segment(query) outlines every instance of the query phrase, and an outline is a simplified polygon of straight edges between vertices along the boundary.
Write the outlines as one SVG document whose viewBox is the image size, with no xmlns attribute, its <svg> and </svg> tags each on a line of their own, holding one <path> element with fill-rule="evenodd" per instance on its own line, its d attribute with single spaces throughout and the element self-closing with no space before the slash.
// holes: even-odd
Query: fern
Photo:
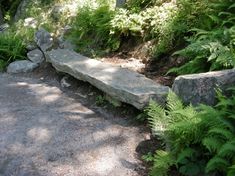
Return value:
<svg viewBox="0 0 235 176">
<path fill-rule="evenodd" d="M 207 164 L 206 169 L 207 174 L 208 173 L 213 172 L 216 170 L 220 170 L 224 172 L 226 172 L 227 167 L 229 166 L 229 162 L 225 159 L 221 158 L 217 156 L 213 157 L 212 160 L 211 158 Z"/>
<path fill-rule="evenodd" d="M 156 176 L 166 176 L 169 174 L 167 174 L 169 170 L 170 167 L 175 164 L 174 158 L 172 157 L 170 153 L 166 152 L 167 151 L 158 150 L 155 155 L 154 158 L 154 166 L 151 171 L 150 174 L 150 175 L 154 176 L 158 175 Z"/>
<path fill-rule="evenodd" d="M 167 117 L 165 112 L 163 108 L 159 105 L 153 101 L 150 101 L 149 107 L 145 109 L 145 113 L 148 115 L 148 119 L 150 126 L 152 129 L 155 135 L 157 135 L 162 136 L 163 132 L 164 132 L 166 127 L 166 123 Z"/>
<path fill-rule="evenodd" d="M 227 176 L 234 176 L 235 174 L 235 165 L 234 165 L 230 167 L 229 166 Z"/>
<path fill-rule="evenodd" d="M 210 153 L 214 153 L 218 152 L 221 147 L 222 146 L 224 141 L 222 140 L 215 140 L 215 138 L 213 137 L 207 137 L 202 140 L 202 144 L 208 149 Z"/>
<path fill-rule="evenodd" d="M 229 158 L 233 158 L 235 155 L 235 139 L 232 139 L 234 140 L 228 142 L 221 147 L 218 153 L 219 156 Z"/>
<path fill-rule="evenodd" d="M 167 164 L 167 161 L 164 166 L 162 161 L 165 161 L 165 155 L 158 155 L 154 156 L 155 160 L 153 168 L 154 174 L 164 175 L 173 166 L 179 169 L 177 170 L 184 175 L 199 175 L 214 174 L 218 173 L 223 175 L 234 173 L 235 145 L 235 88 L 230 89 L 232 95 L 229 98 L 224 96 L 220 91 L 217 91 L 219 103 L 214 107 L 203 105 L 198 106 L 200 107 L 185 106 L 173 92 L 170 92 L 167 99 L 167 104 L 165 109 L 157 104 L 152 102 L 145 112 L 147 113 L 150 124 L 153 130 L 161 124 L 164 124 L 164 129 L 161 133 L 161 137 L 164 141 L 167 147 L 166 150 L 170 157 L 174 162 Z M 158 136 L 158 133 L 154 134 Z"/>
<path fill-rule="evenodd" d="M 216 9 L 213 13 L 209 15 L 212 24 L 209 30 L 203 29 L 191 29 L 190 32 L 194 32 L 196 34 L 189 40 L 190 44 L 187 47 L 181 50 L 174 53 L 174 55 L 180 55 L 187 58 L 188 62 L 179 68 L 175 68 L 171 69 L 168 73 L 172 73 L 173 72 L 179 74 L 197 73 L 212 70 L 218 70 L 226 68 L 231 68 L 235 67 L 235 56 L 234 47 L 235 49 L 234 40 L 235 15 L 233 11 L 234 9 L 234 2 L 228 0 L 219 1 L 211 4 L 212 8 Z"/>
</svg>

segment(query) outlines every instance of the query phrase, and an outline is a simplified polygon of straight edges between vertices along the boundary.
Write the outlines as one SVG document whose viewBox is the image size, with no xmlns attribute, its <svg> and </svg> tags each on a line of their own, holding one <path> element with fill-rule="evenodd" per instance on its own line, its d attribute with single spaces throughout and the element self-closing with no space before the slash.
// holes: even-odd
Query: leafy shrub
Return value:
<svg viewBox="0 0 235 176">
<path fill-rule="evenodd" d="M 73 30 L 71 34 L 71 36 L 74 41 L 77 45 L 78 47 L 78 51 L 88 53 L 93 49 L 102 50 L 108 49 L 109 51 L 112 50 L 116 50 L 119 46 L 119 42 L 118 38 L 114 35 L 110 34 L 110 22 L 114 15 L 114 11 L 110 9 L 111 8 L 107 5 L 102 5 L 97 8 L 93 9 L 89 7 L 84 7 L 80 9 L 73 24 Z"/>
<path fill-rule="evenodd" d="M 212 3 L 212 7 L 214 8 L 214 12 L 210 16 L 210 25 L 209 29 L 191 29 L 191 33 L 192 32 L 196 33 L 192 37 L 188 39 L 189 45 L 185 48 L 179 51 L 175 52 L 175 55 L 180 55 L 186 58 L 188 61 L 186 64 L 178 68 L 173 68 L 168 72 L 174 72 L 178 74 L 185 74 L 190 73 L 201 72 L 211 70 L 218 70 L 227 68 L 231 68 L 235 66 L 235 31 L 235 16 L 234 12 L 235 8 L 235 2 L 228 0 L 219 0 L 215 3 Z"/>
<path fill-rule="evenodd" d="M 127 2 L 126 8 L 110 9 L 108 5 L 104 3 L 97 8 L 92 8 L 88 7 L 79 9 L 77 16 L 73 24 L 74 30 L 72 36 L 80 49 L 90 51 L 93 49 L 99 49 L 111 51 L 117 50 L 121 44 L 125 42 L 124 40 L 130 39 L 138 41 L 152 41 L 155 46 L 152 54 L 156 57 L 158 57 L 165 53 L 169 52 L 184 41 L 183 37 L 191 27 L 200 27 L 208 11 L 208 0 L 201 0 L 197 1 L 193 0 L 136 0 L 138 1 L 131 0 Z"/>
<path fill-rule="evenodd" d="M 0 0 L 0 7 L 3 11 L 5 14 L 7 11 L 11 18 L 12 17 L 15 15 L 15 14 L 19 5 L 22 1 L 23 0 L 10 0 L 6 1 L 4 0 Z"/>
<path fill-rule="evenodd" d="M 158 57 L 165 53 L 170 51 L 177 45 L 181 44 L 184 36 L 190 28 L 194 27 L 198 27 L 202 24 L 204 19 L 206 19 L 206 15 L 208 12 L 208 1 L 202 0 L 196 2 L 193 0 L 181 0 L 177 1 L 157 0 L 140 0 L 136 1 L 128 1 L 127 5 L 128 9 L 118 9 L 114 17 L 111 22 L 111 32 L 120 35 L 130 36 L 134 36 L 137 38 L 141 38 L 145 41 L 151 40 L 155 39 L 155 48 L 152 52 L 155 57 Z"/>
<path fill-rule="evenodd" d="M 147 115 L 154 134 L 158 136 L 165 141 L 166 151 L 157 151 L 153 158 L 154 164 L 151 173 L 152 175 L 165 176 L 172 167 L 175 167 L 182 175 L 215 175 L 215 174 L 232 176 L 235 172 L 234 160 L 235 158 L 235 128 L 234 126 L 235 120 L 234 116 L 235 112 L 235 89 L 232 89 L 232 95 L 229 99 L 218 92 L 219 103 L 214 107 L 202 105 L 196 108 L 191 106 L 184 106 L 183 104 L 175 94 L 171 92 L 168 96 L 166 109 L 155 103 L 151 102 L 149 106 L 146 110 Z"/>
<path fill-rule="evenodd" d="M 22 42 L 22 38 L 19 37 L 15 35 L 11 34 L 7 34 L 3 33 L 5 34 L 0 34 L 0 70 L 2 71 L 5 67 L 6 65 L 15 60 L 22 59 L 24 59 L 26 54 L 26 51 L 24 43 Z"/>
</svg>

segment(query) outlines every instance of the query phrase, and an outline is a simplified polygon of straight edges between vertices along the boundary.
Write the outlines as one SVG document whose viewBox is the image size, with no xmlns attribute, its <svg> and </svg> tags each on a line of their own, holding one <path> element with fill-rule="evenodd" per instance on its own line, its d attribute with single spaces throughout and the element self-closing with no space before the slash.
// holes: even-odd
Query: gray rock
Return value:
<svg viewBox="0 0 235 176">
<path fill-rule="evenodd" d="M 10 64 L 9 65 L 7 68 L 7 72 L 10 73 L 24 73 L 33 71 L 33 70 L 39 66 L 39 65 L 30 61 L 26 60 L 20 60 L 22 61 L 17 61 L 13 62 Z"/>
<path fill-rule="evenodd" d="M 41 64 L 44 60 L 44 56 L 42 52 L 38 49 L 34 49 L 36 50 L 33 50 L 27 53 L 27 55 L 28 59 L 34 63 L 39 64 Z"/>
<path fill-rule="evenodd" d="M 173 91 L 182 98 L 184 102 L 189 103 L 193 103 L 191 104 L 196 105 L 202 103 L 210 105 L 214 105 L 216 102 L 216 95 L 215 88 L 219 88 L 223 91 L 224 91 L 228 88 L 235 85 L 235 69 L 231 69 L 233 70 L 229 70 L 212 72 L 197 74 L 185 75 L 177 77 L 173 85 Z"/>
<path fill-rule="evenodd" d="M 9 24 L 5 23 L 1 25 L 0 26 L 0 33 L 5 31 L 10 27 Z"/>
<path fill-rule="evenodd" d="M 126 0 L 116 0 L 116 7 L 119 8 L 124 7 L 124 6 L 126 2 Z"/>
<path fill-rule="evenodd" d="M 73 44 L 71 44 L 73 43 L 68 40 L 63 41 L 65 40 L 59 40 L 59 47 L 62 49 L 64 49 L 73 50 L 71 51 L 75 50 L 76 46 Z"/>
<path fill-rule="evenodd" d="M 66 88 L 72 87 L 71 86 L 71 85 L 68 81 L 69 78 L 66 76 L 65 76 L 61 79 L 60 83 L 61 85 L 61 87 Z"/>
<path fill-rule="evenodd" d="M 37 49 L 39 47 L 34 43 L 29 43 L 26 47 L 27 50 L 30 51 Z"/>
<path fill-rule="evenodd" d="M 30 0 L 22 0 L 17 8 L 17 10 L 15 14 L 14 19 L 16 21 L 20 20 L 23 14 L 25 14 L 28 3 L 29 5 Z"/>
<path fill-rule="evenodd" d="M 53 39 L 50 33 L 44 29 L 42 28 L 38 30 L 35 34 L 35 41 L 40 49 L 44 52 L 45 52 L 51 49 L 53 45 Z"/>
<path fill-rule="evenodd" d="M 58 71 L 67 73 L 80 80 L 86 81 L 119 101 L 127 103 L 132 105 L 139 109 L 143 109 L 149 102 L 151 98 L 159 103 L 164 104 L 167 93 L 168 95 L 169 88 L 156 83 L 142 75 L 127 69 L 122 68 L 113 66 L 109 64 L 103 63 L 99 61 L 85 57 L 75 52 L 63 49 L 57 49 L 46 53 L 46 57 L 48 61 L 52 63 L 52 64 Z"/>
</svg>

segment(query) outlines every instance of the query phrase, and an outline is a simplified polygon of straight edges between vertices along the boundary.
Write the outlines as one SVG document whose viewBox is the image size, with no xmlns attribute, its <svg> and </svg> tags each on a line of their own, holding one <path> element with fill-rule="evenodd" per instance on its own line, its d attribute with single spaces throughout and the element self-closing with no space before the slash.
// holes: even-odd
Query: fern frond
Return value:
<svg viewBox="0 0 235 176">
<path fill-rule="evenodd" d="M 182 164 L 187 164 L 184 162 L 187 162 L 187 159 L 194 157 L 193 156 L 197 151 L 191 148 L 187 148 L 183 150 L 178 154 L 176 162 Z"/>
<path fill-rule="evenodd" d="M 235 156 L 235 139 L 233 140 L 228 142 L 222 146 L 218 153 L 218 155 L 222 157 L 226 157 L 231 158 Z"/>
<path fill-rule="evenodd" d="M 153 101 L 152 102 L 151 100 L 149 105 L 145 110 L 145 112 L 148 116 L 148 121 L 150 125 L 150 126 L 153 131 L 155 135 L 159 135 L 161 136 L 164 131 L 167 124 L 167 119 L 168 121 L 164 108 L 160 106 L 160 105 Z"/>
<path fill-rule="evenodd" d="M 167 107 L 169 111 L 173 111 L 183 109 L 184 107 L 184 106 L 182 102 L 178 96 L 172 91 L 170 91 L 167 97 Z"/>
<path fill-rule="evenodd" d="M 228 168 L 228 171 L 227 176 L 234 176 L 235 174 L 235 165 L 232 165 L 232 166 Z M 234 5 L 234 7 L 235 7 L 235 6 Z"/>
<path fill-rule="evenodd" d="M 151 171 L 150 174 L 150 175 L 155 176 L 167 176 L 167 172 L 168 172 L 170 167 L 175 164 L 175 160 L 171 154 L 167 152 L 162 150 L 157 150 L 159 151 L 156 151 L 155 157 L 154 166 Z"/>
<path fill-rule="evenodd" d="M 213 157 L 212 160 L 211 158 L 207 164 L 206 169 L 206 171 L 207 173 L 214 172 L 218 170 L 220 170 L 225 171 L 228 166 L 229 166 L 229 162 L 226 160 L 217 156 Z"/>
<path fill-rule="evenodd" d="M 221 141 L 221 140 L 211 136 L 209 137 L 207 137 L 203 139 L 202 143 L 211 153 L 218 152 L 222 145 L 223 145 L 223 141 Z"/>
<path fill-rule="evenodd" d="M 224 139 L 226 140 L 230 140 L 234 138 L 234 134 L 228 129 L 227 129 L 220 127 L 216 127 L 211 129 L 208 131 L 209 136 L 210 135 L 218 135 Z"/>
</svg>

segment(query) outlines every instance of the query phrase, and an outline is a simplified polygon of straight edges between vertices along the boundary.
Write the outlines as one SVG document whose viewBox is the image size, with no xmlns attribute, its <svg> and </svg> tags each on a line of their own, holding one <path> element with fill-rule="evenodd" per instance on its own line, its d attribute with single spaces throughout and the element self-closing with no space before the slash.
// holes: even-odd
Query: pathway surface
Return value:
<svg viewBox="0 0 235 176">
<path fill-rule="evenodd" d="M 144 140 L 144 135 L 141 131 L 140 127 L 129 124 L 126 119 L 109 117 L 101 112 L 97 112 L 86 106 L 78 99 L 69 96 L 61 91 L 58 85 L 33 78 L 27 78 L 16 76 L 12 76 L 5 74 L 0 74 L 0 172 L 0 176 L 60 176 L 64 175 L 71 176 L 126 176 L 143 175 L 143 168 L 140 173 L 141 167 L 140 161 L 137 159 L 136 148 L 140 142 Z"/>
</svg>

